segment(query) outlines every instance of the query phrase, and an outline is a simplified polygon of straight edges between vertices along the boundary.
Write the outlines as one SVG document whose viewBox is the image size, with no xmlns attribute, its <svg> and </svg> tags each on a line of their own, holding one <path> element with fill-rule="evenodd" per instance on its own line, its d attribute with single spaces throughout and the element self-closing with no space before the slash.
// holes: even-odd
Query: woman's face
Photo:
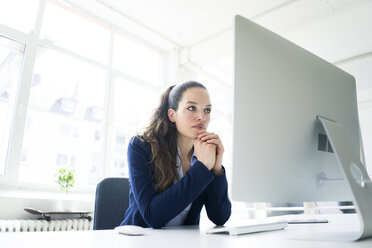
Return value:
<svg viewBox="0 0 372 248">
<path fill-rule="evenodd" d="M 177 112 L 170 108 L 168 111 L 168 116 L 170 120 L 175 123 L 179 134 L 185 138 L 192 139 L 196 139 L 198 135 L 200 130 L 206 130 L 210 121 L 210 117 L 211 107 L 210 98 L 208 93 L 205 89 L 198 87 L 188 89 L 184 92 L 178 105 Z"/>
</svg>

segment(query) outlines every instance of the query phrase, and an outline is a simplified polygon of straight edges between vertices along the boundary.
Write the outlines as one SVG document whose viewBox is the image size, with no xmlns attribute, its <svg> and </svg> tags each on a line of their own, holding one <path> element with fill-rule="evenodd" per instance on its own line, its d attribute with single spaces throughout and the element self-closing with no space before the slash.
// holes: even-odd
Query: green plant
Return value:
<svg viewBox="0 0 372 248">
<path fill-rule="evenodd" d="M 56 176 L 57 178 L 57 182 L 60 187 L 60 189 L 66 193 L 68 193 L 73 188 L 75 180 L 74 175 L 74 171 L 64 167 L 63 167 L 58 170 Z"/>
</svg>

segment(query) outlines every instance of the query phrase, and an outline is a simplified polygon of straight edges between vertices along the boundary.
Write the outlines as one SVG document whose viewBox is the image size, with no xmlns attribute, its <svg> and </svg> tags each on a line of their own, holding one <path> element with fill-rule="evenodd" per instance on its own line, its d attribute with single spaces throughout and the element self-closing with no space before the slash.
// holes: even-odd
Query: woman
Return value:
<svg viewBox="0 0 372 248">
<path fill-rule="evenodd" d="M 142 134 L 132 138 L 128 147 L 128 160 L 130 183 L 129 207 L 126 212 L 125 217 L 121 225 L 135 225 L 146 227 L 160 228 L 166 226 L 195 225 L 199 224 L 201 208 L 205 205 L 208 217 L 217 225 L 222 225 L 229 219 L 231 212 L 231 204 L 227 195 L 227 183 L 222 161 L 224 149 L 220 139 L 217 135 L 206 131 L 210 120 L 211 105 L 209 96 L 205 87 L 197 82 L 191 81 L 174 86 L 169 87 L 162 96 L 160 105 L 154 114 L 150 124 Z"/>
</svg>

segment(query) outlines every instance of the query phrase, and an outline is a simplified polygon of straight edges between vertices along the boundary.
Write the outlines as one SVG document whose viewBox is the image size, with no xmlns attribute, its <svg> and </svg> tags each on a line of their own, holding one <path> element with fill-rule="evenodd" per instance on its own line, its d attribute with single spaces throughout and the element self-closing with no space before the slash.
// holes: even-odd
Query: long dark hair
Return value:
<svg viewBox="0 0 372 248">
<path fill-rule="evenodd" d="M 177 140 L 178 132 L 175 124 L 171 122 L 168 117 L 168 108 L 177 111 L 179 103 L 184 93 L 187 89 L 198 87 L 206 90 L 205 86 L 195 81 L 189 81 L 184 83 L 168 87 L 161 97 L 160 104 L 153 114 L 148 127 L 146 127 L 142 134 L 138 135 L 141 140 L 149 143 L 151 147 L 152 157 L 150 163 L 154 162 L 155 166 L 155 187 L 157 191 L 162 192 L 172 185 L 174 181 L 180 179 L 176 168 L 178 152 L 177 151 Z"/>
</svg>

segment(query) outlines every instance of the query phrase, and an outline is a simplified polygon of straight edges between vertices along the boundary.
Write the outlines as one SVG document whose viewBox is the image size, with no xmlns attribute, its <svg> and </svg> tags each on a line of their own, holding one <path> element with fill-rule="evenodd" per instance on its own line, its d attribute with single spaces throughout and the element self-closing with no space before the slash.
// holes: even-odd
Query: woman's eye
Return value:
<svg viewBox="0 0 372 248">
<path fill-rule="evenodd" d="M 207 108 L 205 109 L 205 113 L 206 113 L 210 114 L 211 112 L 211 108 Z"/>
<path fill-rule="evenodd" d="M 195 111 L 196 110 L 195 106 L 191 106 L 187 108 L 187 109 L 191 111 Z"/>
</svg>

